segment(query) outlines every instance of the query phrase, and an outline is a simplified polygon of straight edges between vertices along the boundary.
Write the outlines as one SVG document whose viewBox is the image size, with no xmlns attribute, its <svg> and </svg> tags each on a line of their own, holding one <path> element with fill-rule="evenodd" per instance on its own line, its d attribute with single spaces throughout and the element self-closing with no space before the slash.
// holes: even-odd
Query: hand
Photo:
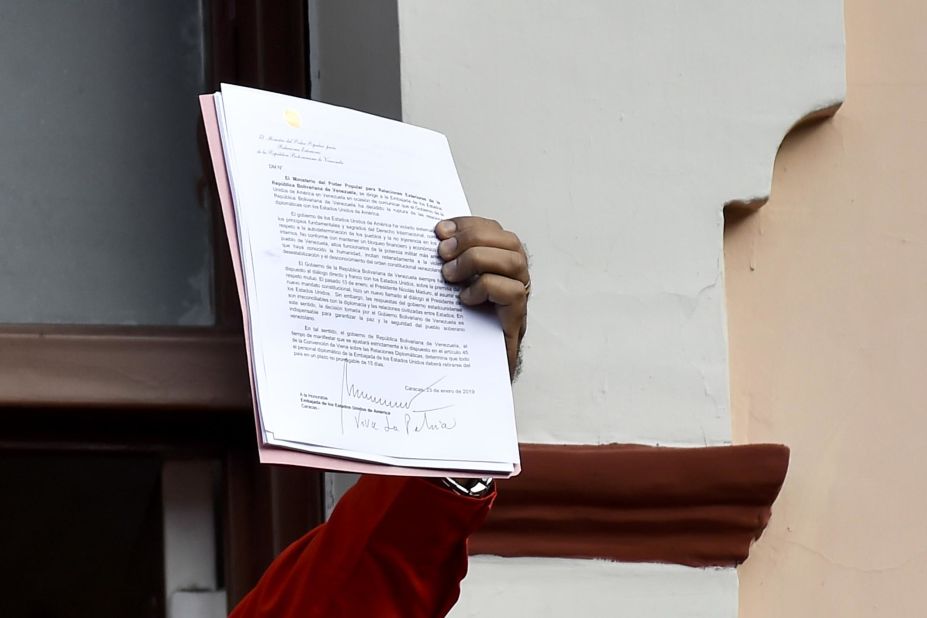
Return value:
<svg viewBox="0 0 927 618">
<path fill-rule="evenodd" d="M 520 344 L 526 330 L 528 287 L 530 280 L 527 256 L 517 235 L 503 229 L 497 221 L 471 216 L 440 221 L 434 230 L 439 239 L 438 254 L 446 262 L 441 271 L 447 282 L 464 284 L 459 296 L 463 305 L 474 306 L 489 302 L 494 304 L 504 332 L 510 378 L 514 378 L 518 367 Z"/>
</svg>

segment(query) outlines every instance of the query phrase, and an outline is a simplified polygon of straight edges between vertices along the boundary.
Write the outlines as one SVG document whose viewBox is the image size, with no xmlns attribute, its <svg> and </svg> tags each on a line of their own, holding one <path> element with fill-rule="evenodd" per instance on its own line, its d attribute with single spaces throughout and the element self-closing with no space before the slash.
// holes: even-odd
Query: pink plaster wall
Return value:
<svg viewBox="0 0 927 618">
<path fill-rule="evenodd" d="M 757 214 L 730 217 L 725 241 L 729 314 L 734 429 L 736 442 L 781 442 L 793 447 L 791 468 L 768 529 L 741 570 L 741 616 L 748 618 L 927 616 L 927 33 L 927 3 L 922 0 L 846 0 L 848 97 L 834 119 L 788 136 L 777 159 L 772 198 Z"/>
</svg>

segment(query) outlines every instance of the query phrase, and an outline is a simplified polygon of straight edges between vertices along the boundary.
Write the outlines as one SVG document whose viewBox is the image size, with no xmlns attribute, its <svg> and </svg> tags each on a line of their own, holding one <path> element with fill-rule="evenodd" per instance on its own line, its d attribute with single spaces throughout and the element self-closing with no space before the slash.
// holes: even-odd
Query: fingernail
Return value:
<svg viewBox="0 0 927 618">
<path fill-rule="evenodd" d="M 445 278 L 451 278 L 455 275 L 457 268 L 457 261 L 456 259 L 446 263 L 442 268 L 442 272 Z"/>
<path fill-rule="evenodd" d="M 471 287 L 467 287 L 463 289 L 462 289 L 459 295 L 459 298 L 464 301 L 466 301 L 470 296 L 472 292 Z"/>
<path fill-rule="evenodd" d="M 440 255 L 449 256 L 454 254 L 452 253 L 456 250 L 458 243 L 456 237 L 452 237 L 447 239 L 440 242 L 438 246 L 438 250 Z"/>
<path fill-rule="evenodd" d="M 446 235 L 453 234 L 456 230 L 457 227 L 455 222 L 450 220 L 443 220 L 438 223 L 436 227 L 437 231 L 442 234 Z"/>
</svg>

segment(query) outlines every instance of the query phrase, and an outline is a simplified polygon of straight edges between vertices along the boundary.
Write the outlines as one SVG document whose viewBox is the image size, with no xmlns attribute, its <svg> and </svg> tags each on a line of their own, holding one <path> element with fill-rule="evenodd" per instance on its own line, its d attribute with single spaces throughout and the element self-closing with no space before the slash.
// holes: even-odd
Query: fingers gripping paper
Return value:
<svg viewBox="0 0 927 618">
<path fill-rule="evenodd" d="M 460 306 L 454 288 L 443 282 L 433 229 L 438 220 L 470 213 L 444 136 L 424 129 L 321 103 L 223 84 L 221 92 L 200 99 L 241 301 L 261 461 L 366 473 L 430 476 L 509 476 L 519 471 L 513 407 L 501 327 L 492 312 Z"/>
</svg>

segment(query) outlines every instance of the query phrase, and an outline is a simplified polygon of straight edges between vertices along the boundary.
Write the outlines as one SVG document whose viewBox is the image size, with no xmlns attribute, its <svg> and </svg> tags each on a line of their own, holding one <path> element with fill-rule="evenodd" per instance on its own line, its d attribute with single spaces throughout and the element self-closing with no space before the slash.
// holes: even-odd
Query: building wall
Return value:
<svg viewBox="0 0 927 618">
<path fill-rule="evenodd" d="M 447 133 L 473 213 L 496 218 L 522 235 L 533 258 L 533 289 L 525 374 L 516 387 L 520 439 L 525 442 L 588 444 L 618 442 L 676 445 L 727 444 L 731 439 L 722 262 L 722 206 L 730 200 L 748 200 L 768 194 L 775 151 L 792 124 L 813 110 L 839 103 L 844 90 L 842 13 L 840 0 L 770 2 L 663 3 L 599 0 L 571 4 L 543 1 L 433 3 L 421 0 L 401 0 L 399 8 L 403 120 Z"/>
<path fill-rule="evenodd" d="M 533 255 L 535 280 L 524 378 L 515 386 L 523 441 L 552 443 L 671 442 L 682 444 L 725 443 L 725 422 L 733 422 L 734 442 L 781 442 L 792 447 L 792 464 L 769 527 L 740 571 L 740 615 L 749 618 L 788 616 L 920 616 L 927 533 L 920 521 L 919 441 L 925 432 L 923 362 L 927 268 L 924 160 L 927 126 L 917 115 L 927 101 L 927 44 L 920 31 L 927 8 L 915 0 L 887 4 L 868 0 L 846 1 L 847 101 L 833 119 L 792 132 L 777 155 L 771 200 L 757 212 L 729 211 L 724 238 L 731 379 L 730 418 L 725 400 L 724 351 L 719 270 L 706 256 L 719 251 L 720 219 L 687 218 L 719 215 L 725 201 L 761 198 L 768 191 L 777 145 L 795 119 L 842 99 L 842 11 L 840 2 L 732 3 L 692 9 L 621 2 L 548 3 L 434 3 L 400 0 L 403 119 L 447 132 L 474 212 L 499 219 L 522 235 Z M 475 557 L 455 616 L 504 615 L 528 607 L 537 615 L 606 615 L 616 605 L 649 616 L 734 616 L 737 581 L 729 571 L 581 561 Z M 695 423 L 679 423 L 673 412 L 688 413 Z M 669 426 L 686 428 L 674 437 L 664 431 Z"/>
<path fill-rule="evenodd" d="M 927 5 L 920 1 L 846 0 L 847 101 L 833 119 L 788 137 L 777 159 L 771 200 L 756 213 L 731 223 L 725 238 L 735 440 L 784 442 L 793 448 L 790 471 L 768 529 L 741 570 L 741 616 L 751 618 L 839 616 L 843 618 L 924 616 L 927 537 L 924 521 L 923 438 L 927 433 L 925 362 L 927 297 L 927 123 L 922 116 L 927 104 L 927 39 L 923 34 Z"/>
<path fill-rule="evenodd" d="M 533 288 L 524 374 L 515 387 L 521 441 L 552 444 L 606 444 L 616 442 L 691 446 L 724 445 L 731 440 L 722 238 L 724 203 L 762 199 L 768 193 L 776 150 L 792 124 L 809 114 L 839 104 L 844 92 L 842 4 L 836 0 L 769 2 L 659 3 L 601 0 L 572 3 L 538 1 L 433 3 L 423 0 L 398 1 L 403 120 L 447 133 L 473 213 L 495 218 L 521 235 L 532 255 Z M 539 616 L 613 615 L 622 609 L 649 616 L 736 616 L 737 580 L 732 570 L 710 571 L 673 566 L 533 558 L 513 559 L 475 557 L 454 616 L 519 614 L 528 606 Z M 628 582 L 637 582 L 651 603 L 636 607 L 627 593 Z"/>
</svg>

